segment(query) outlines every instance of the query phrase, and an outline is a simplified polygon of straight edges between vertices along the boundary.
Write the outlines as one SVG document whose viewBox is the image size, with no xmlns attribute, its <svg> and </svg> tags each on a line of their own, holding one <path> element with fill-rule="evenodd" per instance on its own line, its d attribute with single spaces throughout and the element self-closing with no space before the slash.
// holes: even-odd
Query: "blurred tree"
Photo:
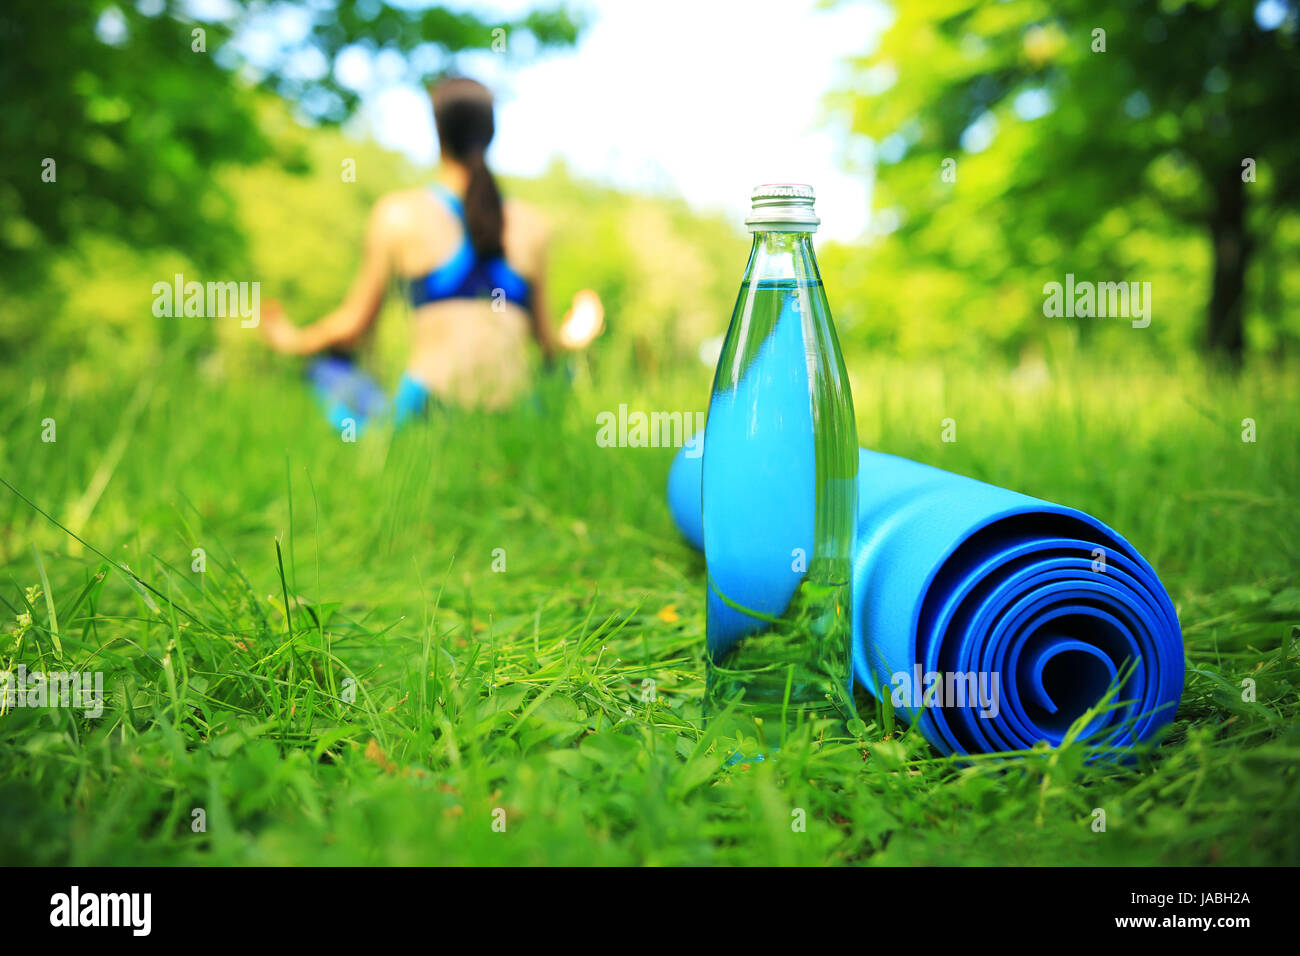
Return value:
<svg viewBox="0 0 1300 956">
<path fill-rule="evenodd" d="M 876 140 L 881 168 L 878 193 L 902 213 L 902 231 L 915 245 L 962 189 L 973 205 L 964 212 L 975 231 L 996 223 L 1008 270 L 1044 262 L 1046 248 L 1093 266 L 1114 259 L 1107 247 L 1098 248 L 1096 228 L 1118 209 L 1125 215 L 1111 223 L 1112 249 L 1127 230 L 1147 226 L 1154 213 L 1205 230 L 1213 259 L 1202 344 L 1214 354 L 1238 365 L 1244 350 L 1243 319 L 1247 270 L 1260 242 L 1269 240 L 1279 217 L 1300 207 L 1300 22 L 1296 0 L 918 0 L 898 5 L 896 20 L 876 49 L 853 63 L 853 81 L 833 99 L 852 117 L 853 128 Z M 998 155 L 998 167 L 967 167 L 967 159 L 985 151 Z"/>
<path fill-rule="evenodd" d="M 418 10 L 382 0 L 353 0 L 305 5 L 230 0 L 216 8 L 177 0 L 6 0 L 0 7 L 0 93 L 5 107 L 0 130 L 0 288 L 28 288 L 47 268 L 50 250 L 83 235 L 108 234 L 136 247 L 179 247 L 201 265 L 227 258 L 239 247 L 240 236 L 231 202 L 213 172 L 222 166 L 257 162 L 273 152 L 254 115 L 258 87 L 291 99 L 308 118 L 325 123 L 340 123 L 358 107 L 358 93 L 340 82 L 334 63 L 351 50 L 396 55 L 413 79 L 446 69 L 454 53 L 479 48 L 511 55 L 574 42 L 580 25 L 562 9 L 535 11 L 513 20 L 492 20 L 435 6 Z M 286 166 L 302 163 L 301 154 L 279 154 Z M 221 9 L 221 15 L 204 16 L 200 9 Z"/>
</svg>

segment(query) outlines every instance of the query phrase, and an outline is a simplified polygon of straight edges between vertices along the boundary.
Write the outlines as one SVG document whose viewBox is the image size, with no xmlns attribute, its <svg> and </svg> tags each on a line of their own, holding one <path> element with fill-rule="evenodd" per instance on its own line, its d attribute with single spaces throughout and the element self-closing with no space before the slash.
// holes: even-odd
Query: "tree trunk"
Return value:
<svg viewBox="0 0 1300 956">
<path fill-rule="evenodd" d="M 1241 367 L 1244 348 L 1243 322 L 1245 273 L 1250 251 L 1250 243 L 1246 231 L 1246 195 L 1239 168 L 1229 167 L 1219 174 L 1215 182 L 1215 199 L 1210 221 L 1214 266 L 1212 288 L 1207 317 L 1206 348 L 1211 357 L 1224 361 L 1234 367 Z"/>
</svg>

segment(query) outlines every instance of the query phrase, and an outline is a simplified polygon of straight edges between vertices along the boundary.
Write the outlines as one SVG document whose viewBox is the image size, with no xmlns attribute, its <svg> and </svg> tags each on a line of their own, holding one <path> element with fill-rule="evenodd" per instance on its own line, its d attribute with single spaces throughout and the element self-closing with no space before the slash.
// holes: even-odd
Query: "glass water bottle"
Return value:
<svg viewBox="0 0 1300 956">
<path fill-rule="evenodd" d="M 704 550 L 708 569 L 706 715 L 711 720 L 725 712 L 775 718 L 786 728 L 810 716 L 853 717 L 851 686 L 852 558 L 857 506 L 858 443 L 850 387 L 810 239 L 818 223 L 811 186 L 775 183 L 755 188 L 746 224 L 754 239 L 715 375 L 704 440 L 702 488 Z"/>
</svg>

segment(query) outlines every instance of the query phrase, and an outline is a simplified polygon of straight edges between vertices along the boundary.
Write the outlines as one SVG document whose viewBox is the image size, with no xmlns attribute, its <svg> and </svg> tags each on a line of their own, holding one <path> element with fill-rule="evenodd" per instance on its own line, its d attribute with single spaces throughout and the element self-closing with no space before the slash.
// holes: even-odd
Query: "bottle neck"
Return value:
<svg viewBox="0 0 1300 956">
<path fill-rule="evenodd" d="M 811 241 L 812 232 L 779 231 L 754 231 L 750 256 L 745 275 L 747 281 L 758 280 L 793 280 L 806 282 L 821 281 Z"/>
</svg>

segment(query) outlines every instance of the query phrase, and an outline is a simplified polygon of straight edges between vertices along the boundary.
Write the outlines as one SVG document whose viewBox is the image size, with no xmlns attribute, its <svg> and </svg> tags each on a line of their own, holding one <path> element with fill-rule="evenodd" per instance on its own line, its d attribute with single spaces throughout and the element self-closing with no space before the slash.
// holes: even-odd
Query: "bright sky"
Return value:
<svg viewBox="0 0 1300 956">
<path fill-rule="evenodd" d="M 494 88 L 498 99 L 498 132 L 488 160 L 502 174 L 538 174 L 555 154 L 584 176 L 619 186 L 680 195 L 698 209 L 723 210 L 741 223 L 753 185 L 775 181 L 806 182 L 816 187 L 822 237 L 852 239 L 864 231 L 868 222 L 871 174 L 865 145 L 852 142 L 831 124 L 822 106 L 825 92 L 843 84 L 843 58 L 867 51 L 889 20 L 889 11 L 876 1 L 845 3 L 827 12 L 814 0 L 659 0 L 653 3 L 588 0 L 589 24 L 576 49 L 554 53 L 520 66 L 487 51 L 460 59 L 460 68 Z M 436 144 L 427 100 L 422 90 L 383 83 L 377 69 L 356 63 L 357 85 L 366 87 L 366 117 L 375 138 L 425 164 L 434 162 Z M 498 0 L 486 8 L 510 15 L 536 5 L 522 0 Z M 484 17 L 485 5 L 451 1 L 448 6 L 470 9 Z"/>
</svg>

